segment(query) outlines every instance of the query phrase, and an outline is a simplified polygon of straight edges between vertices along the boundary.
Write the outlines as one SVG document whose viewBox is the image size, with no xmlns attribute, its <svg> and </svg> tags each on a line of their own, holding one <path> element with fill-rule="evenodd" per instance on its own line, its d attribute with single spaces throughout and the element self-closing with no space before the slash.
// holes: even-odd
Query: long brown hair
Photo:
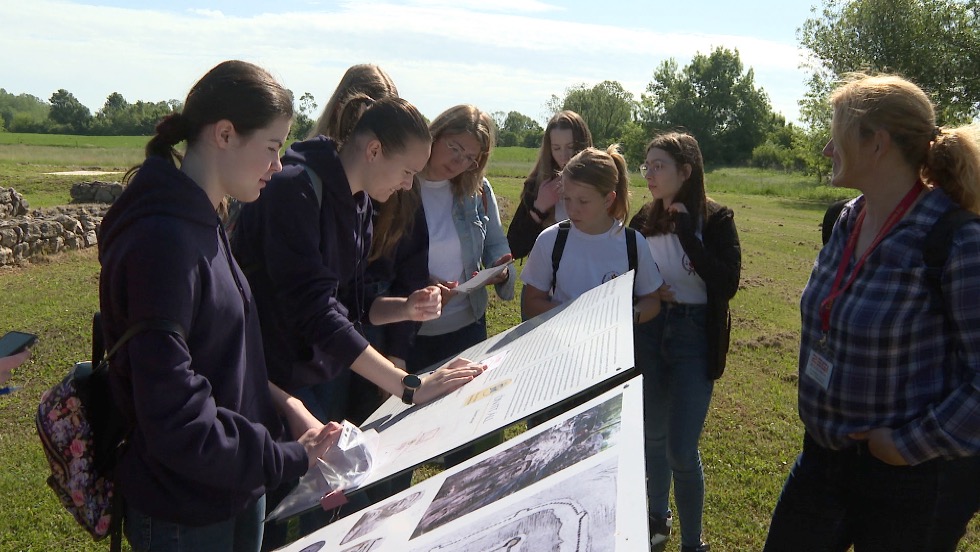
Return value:
<svg viewBox="0 0 980 552">
<path fill-rule="evenodd" d="M 345 140 L 353 126 L 343 129 L 341 113 L 345 104 L 358 93 L 374 100 L 379 100 L 386 97 L 398 97 L 398 90 L 388 74 L 375 64 L 356 64 L 347 69 L 327 103 L 307 139 L 320 135 L 325 135 L 340 141 Z"/>
<path fill-rule="evenodd" d="M 466 133 L 471 135 L 480 143 L 481 149 L 477 159 L 477 166 L 466 170 L 450 180 L 454 197 L 461 198 L 482 192 L 481 184 L 486 172 L 486 168 L 495 139 L 495 131 L 492 119 L 489 114 L 471 105 L 464 104 L 453 107 L 445 111 L 435 118 L 429 126 L 432 135 L 433 143 L 445 135 L 453 135 Z"/>
<path fill-rule="evenodd" d="M 529 175 L 529 179 L 535 176 L 537 185 L 547 181 L 557 174 L 561 169 L 555 161 L 552 153 L 551 130 L 571 130 L 573 134 L 573 139 L 577 153 L 593 145 L 591 133 L 584 119 L 574 111 L 568 110 L 563 110 L 551 117 L 546 126 L 535 166 Z"/>
<path fill-rule="evenodd" d="M 350 136 L 362 115 L 374 102 L 387 98 L 398 98 L 398 90 L 389 75 L 376 64 L 358 64 L 348 68 L 311 131 L 309 138 L 321 135 L 332 137 L 340 147 Z M 374 206 L 376 214 L 374 222 L 375 227 L 368 257 L 369 262 L 384 257 L 390 257 L 403 236 L 412 232 L 416 212 L 420 204 L 418 196 L 410 191 L 399 190 L 384 203 Z"/>
<path fill-rule="evenodd" d="M 647 146 L 645 152 L 649 153 L 651 149 L 660 149 L 667 153 L 675 163 L 678 170 L 684 165 L 689 165 L 691 169 L 690 175 L 682 184 L 673 201 L 684 204 L 688 212 L 699 221 L 705 220 L 707 199 L 706 200 L 704 166 L 700 147 L 695 137 L 685 132 L 672 131 L 655 136 Z M 662 200 L 654 199 L 649 206 L 645 222 L 639 231 L 645 236 L 674 233 L 673 215 L 668 211 L 669 205 L 664 205 Z"/>
</svg>

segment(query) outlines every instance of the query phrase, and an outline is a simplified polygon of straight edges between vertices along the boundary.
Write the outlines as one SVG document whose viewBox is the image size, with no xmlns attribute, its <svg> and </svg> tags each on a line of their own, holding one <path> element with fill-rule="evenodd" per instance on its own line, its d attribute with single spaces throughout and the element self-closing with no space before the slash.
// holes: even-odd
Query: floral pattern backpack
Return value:
<svg viewBox="0 0 980 552">
<path fill-rule="evenodd" d="M 114 500 L 113 470 L 121 448 L 125 446 L 130 428 L 125 427 L 121 414 L 112 401 L 108 382 L 109 360 L 117 350 L 133 336 L 145 330 L 154 329 L 185 335 L 179 324 L 165 320 L 146 320 L 131 327 L 107 354 L 103 355 L 101 320 L 97 313 L 93 320 L 93 359 L 102 358 L 93 369 L 93 361 L 77 362 L 63 380 L 43 393 L 35 419 L 38 434 L 51 469 L 47 482 L 64 506 L 97 542 L 112 534 L 111 550 L 121 550 L 122 500 Z"/>
</svg>

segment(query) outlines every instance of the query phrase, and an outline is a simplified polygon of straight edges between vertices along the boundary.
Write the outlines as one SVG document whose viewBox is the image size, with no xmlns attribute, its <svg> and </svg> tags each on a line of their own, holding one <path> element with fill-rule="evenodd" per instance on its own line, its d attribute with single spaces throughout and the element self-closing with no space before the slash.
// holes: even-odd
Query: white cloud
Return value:
<svg viewBox="0 0 980 552">
<path fill-rule="evenodd" d="M 389 2 L 348 2 L 327 12 L 299 12 L 236 16 L 198 9 L 177 13 L 155 9 L 98 7 L 48 0 L 25 3 L 0 5 L 0 20 L 13 21 L 0 36 L 0 50 L 21 53 L 0 59 L 3 86 L 13 93 L 27 92 L 46 98 L 59 88 L 66 88 L 93 110 L 100 108 L 109 92 L 119 91 L 130 101 L 182 98 L 194 81 L 208 69 L 224 59 L 246 59 L 267 67 L 298 95 L 309 90 L 322 106 L 348 65 L 364 62 L 378 63 L 392 75 L 402 93 L 430 118 L 456 103 L 473 103 L 487 110 L 515 110 L 543 120 L 545 101 L 571 86 L 615 79 L 639 97 L 660 61 L 673 56 L 683 67 L 696 52 L 708 54 L 715 45 L 738 49 L 744 64 L 755 68 L 757 84 L 765 87 L 775 107 L 794 119 L 796 100 L 804 91 L 797 47 L 743 36 L 651 31 L 639 28 L 575 22 L 555 18 L 561 8 L 540 1 L 507 0 L 503 2 L 416 0 L 408 5 Z"/>
<path fill-rule="evenodd" d="M 221 18 L 225 16 L 221 11 L 217 10 L 201 9 L 188 9 L 188 13 L 202 16 L 212 18 Z"/>
</svg>

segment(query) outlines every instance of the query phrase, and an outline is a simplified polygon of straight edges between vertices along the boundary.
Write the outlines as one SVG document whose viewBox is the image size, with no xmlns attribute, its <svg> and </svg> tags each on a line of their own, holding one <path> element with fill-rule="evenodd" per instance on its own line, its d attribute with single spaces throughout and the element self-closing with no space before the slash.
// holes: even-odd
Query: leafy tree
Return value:
<svg viewBox="0 0 980 552">
<path fill-rule="evenodd" d="M 816 104 L 823 103 L 830 88 L 844 74 L 855 71 L 898 73 L 914 82 L 930 93 L 938 108 L 938 116 L 942 124 L 968 121 L 980 115 L 980 3 L 976 0 L 823 0 L 822 10 L 806 21 L 798 32 L 801 45 L 812 53 L 810 91 L 801 103 L 805 117 L 827 117 Z M 823 126 L 827 121 L 808 119 L 811 124 Z"/>
<path fill-rule="evenodd" d="M 618 140 L 628 122 L 632 120 L 636 105 L 632 93 L 626 91 L 619 82 L 606 80 L 592 87 L 582 84 L 567 90 L 564 99 L 553 95 L 547 104 L 551 111 L 572 110 L 579 114 L 588 125 L 595 144 L 599 147 L 604 147 Z"/>
<path fill-rule="evenodd" d="M 53 130 L 50 121 L 46 119 L 42 120 L 34 117 L 30 114 L 25 112 L 20 112 L 15 114 L 9 126 L 9 131 L 16 133 L 46 133 L 57 132 L 57 129 Z"/>
<path fill-rule="evenodd" d="M 503 111 L 495 111 L 489 114 L 494 123 L 495 127 L 497 131 L 496 138 L 497 136 L 497 145 L 501 145 L 500 138 L 501 140 L 501 134 L 503 131 L 503 127 L 507 117 L 507 113 Z"/>
<path fill-rule="evenodd" d="M 543 133 L 543 129 L 539 123 L 530 117 L 515 111 L 510 111 L 497 127 L 498 145 L 505 146 L 539 147 Z"/>
<path fill-rule="evenodd" d="M 155 102 L 138 101 L 130 105 L 120 93 L 114 92 L 108 96 L 102 109 L 97 112 L 88 130 L 91 134 L 100 135 L 124 135 L 141 136 L 152 135 L 158 122 L 173 111 L 175 105 L 179 106 L 180 102 L 174 100 Z"/>
<path fill-rule="evenodd" d="M 696 54 L 688 66 L 680 69 L 675 59 L 665 60 L 654 73 L 654 79 L 647 87 L 647 93 L 642 96 L 639 118 L 647 130 L 683 127 L 693 134 L 698 140 L 707 163 L 729 164 L 745 162 L 750 159 L 753 149 L 763 142 L 772 125 L 772 108 L 764 89 L 755 86 L 753 69 L 744 70 L 738 51 L 718 47 L 710 55 Z"/>
<path fill-rule="evenodd" d="M 97 116 L 101 115 L 103 117 L 110 118 L 117 114 L 124 112 L 130 105 L 121 94 L 117 92 L 113 92 L 108 96 L 102 110 L 97 115 Z"/>
<path fill-rule="evenodd" d="M 0 117 L 2 124 L 8 131 L 15 132 L 13 124 L 16 115 L 23 114 L 22 121 L 31 121 L 32 126 L 36 122 L 42 123 L 48 119 L 49 105 L 41 99 L 29 94 L 13 95 L 0 87 Z"/>
<path fill-rule="evenodd" d="M 638 171 L 639 165 L 643 164 L 646 154 L 646 147 L 651 140 L 652 136 L 638 121 L 629 121 L 624 126 L 620 137 L 618 141 L 621 145 L 621 151 L 626 159 L 629 167 L 633 171 Z"/>
<path fill-rule="evenodd" d="M 301 139 L 305 139 L 311 132 L 316 121 L 315 114 L 318 106 L 313 95 L 306 91 L 299 99 L 297 112 L 295 113 L 290 135 L 292 138 Z"/>
<path fill-rule="evenodd" d="M 91 114 L 88 108 L 83 105 L 74 95 L 64 89 L 60 89 L 52 95 L 49 101 L 51 105 L 49 116 L 50 120 L 60 126 L 66 131 L 70 133 L 80 133 L 88 128 L 91 118 Z"/>
</svg>

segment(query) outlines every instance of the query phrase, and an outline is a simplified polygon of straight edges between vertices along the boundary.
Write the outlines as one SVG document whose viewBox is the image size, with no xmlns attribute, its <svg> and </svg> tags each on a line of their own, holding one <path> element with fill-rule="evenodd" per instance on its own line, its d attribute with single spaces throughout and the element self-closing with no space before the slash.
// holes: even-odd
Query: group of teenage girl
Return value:
<svg viewBox="0 0 980 552">
<path fill-rule="evenodd" d="M 668 497 L 673 482 L 682 551 L 708 551 L 703 539 L 704 479 L 698 444 L 715 382 L 724 370 L 730 329 L 729 302 L 738 288 L 742 254 L 731 210 L 706 197 L 703 159 L 696 138 L 681 131 L 658 135 L 649 143 L 641 170 L 653 199 L 629 218 L 629 171 L 616 146 L 598 150 L 582 117 L 566 110 L 549 120 L 536 164 L 527 180 L 506 236 L 486 169 L 496 136 L 490 115 L 471 105 L 453 106 L 428 123 L 377 65 L 355 65 L 346 72 L 308 139 L 293 143 L 280 158 L 293 119 L 292 95 L 265 70 L 247 62 L 229 61 L 215 66 L 192 87 L 181 111 L 164 118 L 146 148 L 146 160 L 127 175 L 127 189 L 105 216 L 100 237 L 100 298 L 107 348 L 142 320 L 174 321 L 182 332 L 148 329 L 135 335 L 117 352 L 110 379 L 113 394 L 134 430 L 117 469 L 117 488 L 125 501 L 125 534 L 134 551 L 261 550 L 284 544 L 284 535 L 263 534 L 267 495 L 291 486 L 339 439 L 339 419 L 361 420 L 391 394 L 412 405 L 429 402 L 477 378 L 486 367 L 457 355 L 487 338 L 486 315 L 490 285 L 502 300 L 514 299 L 517 271 L 510 261 L 523 258 L 521 312 L 528 319 L 633 269 L 636 366 L 643 373 L 645 444 L 651 546 L 668 540 L 673 520 Z M 454 289 L 482 268 L 508 265 L 485 287 L 462 295 Z M 242 204 L 232 219 L 225 216 L 228 197 Z"/>
</svg>

